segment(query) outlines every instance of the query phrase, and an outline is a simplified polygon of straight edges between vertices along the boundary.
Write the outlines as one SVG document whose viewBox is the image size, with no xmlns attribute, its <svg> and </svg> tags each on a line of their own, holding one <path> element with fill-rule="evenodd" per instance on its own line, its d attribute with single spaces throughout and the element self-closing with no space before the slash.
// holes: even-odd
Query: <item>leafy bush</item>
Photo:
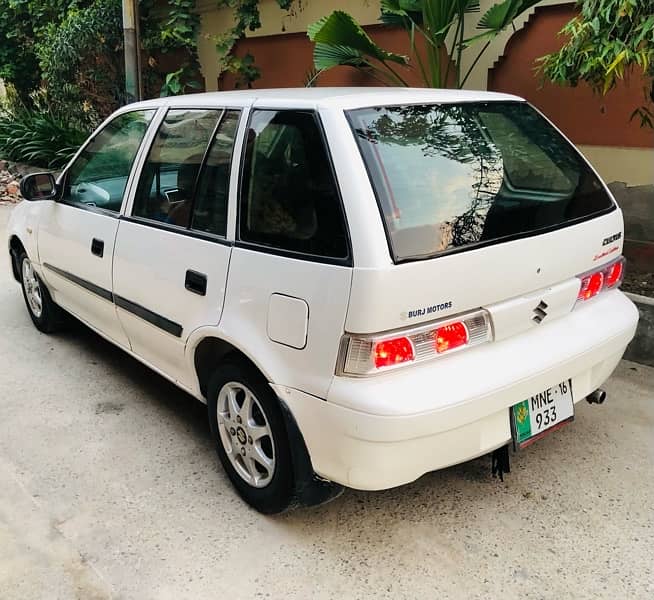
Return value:
<svg viewBox="0 0 654 600">
<path fill-rule="evenodd" d="M 50 23 L 44 29 L 36 49 L 43 77 L 47 84 L 49 96 L 56 100 L 71 99 L 78 102 L 84 99 L 103 115 L 109 114 L 124 102 L 124 86 L 121 23 L 121 0 L 97 0 L 89 6 L 84 8 L 74 6 L 69 9 L 60 23 Z"/>
<path fill-rule="evenodd" d="M 544 77 L 557 84 L 575 86 L 581 81 L 588 83 L 595 92 L 603 95 L 615 88 L 619 81 L 626 79 L 637 66 L 644 73 L 649 85 L 644 91 L 644 104 L 633 111 L 632 118 L 639 117 L 642 126 L 654 127 L 654 41 L 654 6 L 651 0 L 578 0 L 580 14 L 565 25 L 560 34 L 567 38 L 560 51 L 541 57 L 540 69 Z"/>
<path fill-rule="evenodd" d="M 42 32 L 50 23 L 58 23 L 69 7 L 89 0 L 0 0 L 0 37 L 3 41 L 0 45 L 0 76 L 4 81 L 13 84 L 23 99 L 27 99 L 29 93 L 38 87 L 41 77 L 36 48 Z"/>
<path fill-rule="evenodd" d="M 84 112 L 84 107 L 80 107 L 78 112 L 70 112 L 70 105 L 66 105 L 65 112 L 55 104 L 49 102 L 44 91 L 40 90 L 31 95 L 31 107 L 22 101 L 14 89 L 9 85 L 7 92 L 7 97 L 0 107 L 0 156 L 13 161 L 29 163 L 55 169 L 64 166 L 88 136 L 91 129 L 91 120 Z"/>
</svg>

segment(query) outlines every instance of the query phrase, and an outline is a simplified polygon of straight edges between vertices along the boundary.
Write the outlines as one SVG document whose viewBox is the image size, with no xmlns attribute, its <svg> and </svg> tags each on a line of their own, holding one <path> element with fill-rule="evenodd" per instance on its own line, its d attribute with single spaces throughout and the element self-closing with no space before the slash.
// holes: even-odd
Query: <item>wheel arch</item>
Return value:
<svg viewBox="0 0 654 600">
<path fill-rule="evenodd" d="M 213 371 L 218 364 L 229 358 L 234 358 L 251 366 L 259 372 L 268 382 L 270 379 L 263 369 L 249 356 L 239 348 L 230 342 L 222 338 L 212 335 L 208 335 L 200 340 L 195 346 L 193 350 L 193 363 L 197 379 L 200 392 L 205 399 L 207 396 L 207 389 L 209 380 Z"/>
</svg>

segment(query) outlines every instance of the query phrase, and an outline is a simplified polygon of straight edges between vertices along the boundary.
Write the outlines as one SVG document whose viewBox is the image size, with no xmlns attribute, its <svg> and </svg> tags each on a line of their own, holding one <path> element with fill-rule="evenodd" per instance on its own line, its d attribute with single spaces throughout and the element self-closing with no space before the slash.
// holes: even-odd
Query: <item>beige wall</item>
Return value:
<svg viewBox="0 0 654 600">
<path fill-rule="evenodd" d="M 309 24 L 337 9 L 346 10 L 364 25 L 378 23 L 379 0 L 301 0 L 302 10 L 289 13 L 280 9 L 275 0 L 261 0 L 260 7 L 262 27 L 247 37 L 258 38 L 253 52 L 262 66 L 263 77 L 260 83 L 263 87 L 302 85 L 303 76 L 311 64 L 310 44 L 303 34 Z M 611 147 L 604 145 L 577 144 L 607 182 L 622 181 L 630 185 L 654 184 L 654 148 L 650 147 Z M 208 90 L 215 90 L 220 69 L 213 37 L 233 26 L 232 10 L 228 9 L 216 10 L 214 0 L 200 0 L 201 32 L 199 43 L 199 55 Z M 494 40 L 473 72 L 466 85 L 468 89 L 488 89 L 488 72 L 512 46 L 506 46 L 515 32 L 510 28 Z M 477 20 L 496 0 L 481 0 L 481 12 L 469 15 L 466 35 L 474 35 Z M 353 72 L 334 74 L 336 83 L 331 81 L 331 76 L 325 76 L 324 84 L 339 85 L 362 85 L 354 79 L 347 79 Z M 564 105 L 559 107 L 541 107 L 556 122 L 561 122 L 570 110 Z M 506 91 L 523 95 L 539 106 L 543 97 L 540 91 L 532 98 L 510 77 L 512 83 Z M 534 12 L 534 7 L 514 23 L 519 34 L 513 41 L 527 32 L 528 28 L 520 32 Z M 533 77 L 532 60 L 530 56 L 525 72 L 530 85 L 538 87 Z M 463 56 L 463 71 L 470 64 L 479 48 Z M 543 0 L 537 7 L 571 3 L 558 0 Z M 546 35 L 558 44 L 554 29 Z M 379 43 L 391 47 L 386 39 L 379 39 Z M 574 142 L 576 136 L 573 131 L 567 131 Z M 513 65 L 510 72 L 519 75 Z M 604 116 L 602 121 L 604 128 L 608 117 Z M 549 51 L 537 49 L 541 55 Z M 524 53 L 526 49 L 520 48 L 518 54 Z M 402 48 L 391 48 L 402 53 Z M 265 41 L 264 36 L 274 36 Z M 295 34 L 287 37 L 281 34 Z"/>
<path fill-rule="evenodd" d="M 380 11 L 378 0 L 296 0 L 295 6 L 301 5 L 300 9 L 295 8 L 289 13 L 280 9 L 275 0 L 260 0 L 261 28 L 253 32 L 248 32 L 248 37 L 258 37 L 288 33 L 305 32 L 308 25 L 335 10 L 343 10 L 349 13 L 359 22 L 364 25 L 377 23 Z M 220 71 L 212 37 L 225 31 L 234 24 L 231 9 L 215 9 L 215 0 L 199 0 L 198 9 L 201 15 L 201 30 L 199 44 L 199 55 L 208 90 L 217 90 L 216 80 Z M 507 43 L 513 32 L 513 28 L 509 28 L 493 40 L 466 83 L 466 89 L 487 89 L 488 70 L 502 54 Z M 466 20 L 466 36 L 470 37 L 480 32 L 476 28 L 479 19 L 497 0 L 480 0 L 481 11 L 469 14 Z M 475 59 L 478 49 L 473 48 L 463 53 L 462 66 L 464 73 Z M 535 9 L 533 8 L 515 21 L 516 31 L 521 28 Z M 538 6 L 567 3 L 560 0 L 542 0 Z"/>
<path fill-rule="evenodd" d="M 591 163 L 606 182 L 620 181 L 632 186 L 654 184 L 654 149 L 646 148 L 636 148 L 578 145 L 579 149 Z"/>
<path fill-rule="evenodd" d="M 275 0 L 260 0 L 261 28 L 253 32 L 247 32 L 248 37 L 258 37 L 288 33 L 306 32 L 307 26 L 335 10 L 345 10 L 363 25 L 376 23 L 380 12 L 378 0 L 301 0 L 301 10 L 294 8 L 290 13 L 280 9 Z M 208 91 L 217 90 L 217 80 L 220 70 L 213 37 L 226 31 L 234 25 L 232 9 L 216 9 L 214 0 L 199 0 L 198 9 L 201 19 L 201 26 L 198 47 L 199 58 Z M 298 5 L 298 0 L 293 4 Z"/>
</svg>

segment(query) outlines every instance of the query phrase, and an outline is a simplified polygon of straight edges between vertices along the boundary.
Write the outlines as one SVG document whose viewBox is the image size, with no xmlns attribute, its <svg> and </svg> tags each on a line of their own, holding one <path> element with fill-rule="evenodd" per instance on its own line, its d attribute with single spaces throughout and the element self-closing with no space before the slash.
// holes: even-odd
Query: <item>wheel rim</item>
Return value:
<svg viewBox="0 0 654 600">
<path fill-rule="evenodd" d="M 274 474 L 276 461 L 275 446 L 272 431 L 262 406 L 249 388 L 238 382 L 227 382 L 221 389 L 218 395 L 217 410 L 217 418 L 220 441 L 232 465 L 240 477 L 251 486 L 261 488 L 269 484 Z"/>
<path fill-rule="evenodd" d="M 42 294 L 39 281 L 28 258 L 24 258 L 22 265 L 22 280 L 28 305 L 33 315 L 38 318 L 41 316 L 43 304 L 42 301 Z"/>
</svg>

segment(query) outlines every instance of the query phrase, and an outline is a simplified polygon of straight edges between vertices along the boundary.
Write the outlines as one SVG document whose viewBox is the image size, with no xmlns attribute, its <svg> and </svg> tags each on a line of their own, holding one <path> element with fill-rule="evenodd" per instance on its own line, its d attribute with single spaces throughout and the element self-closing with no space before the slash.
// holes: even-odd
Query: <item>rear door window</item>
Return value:
<svg viewBox="0 0 654 600">
<path fill-rule="evenodd" d="M 240 240 L 275 249 L 328 258 L 346 259 L 349 255 L 344 216 L 336 183 L 325 143 L 315 113 L 307 111 L 255 110 L 251 118 L 247 140 L 240 203 Z"/>
<path fill-rule="evenodd" d="M 199 109 L 173 109 L 168 111 L 153 143 L 142 171 L 135 197 L 132 215 L 185 228 L 189 226 L 192 205 L 196 182 L 205 153 L 223 111 L 216 109 L 207 110 Z"/>
<path fill-rule="evenodd" d="M 240 116 L 240 111 L 234 110 L 227 110 L 222 117 L 210 146 L 197 183 L 191 226 L 191 229 L 225 237 L 226 233 L 230 175 L 232 156 L 236 133 Z"/>
<path fill-rule="evenodd" d="M 395 261 L 425 258 L 444 253 L 545 231 L 591 217 L 613 208 L 613 203 L 599 180 L 573 147 L 526 102 L 490 102 L 441 105 L 386 106 L 349 111 L 348 116 L 371 178 L 378 199 Z"/>
</svg>

